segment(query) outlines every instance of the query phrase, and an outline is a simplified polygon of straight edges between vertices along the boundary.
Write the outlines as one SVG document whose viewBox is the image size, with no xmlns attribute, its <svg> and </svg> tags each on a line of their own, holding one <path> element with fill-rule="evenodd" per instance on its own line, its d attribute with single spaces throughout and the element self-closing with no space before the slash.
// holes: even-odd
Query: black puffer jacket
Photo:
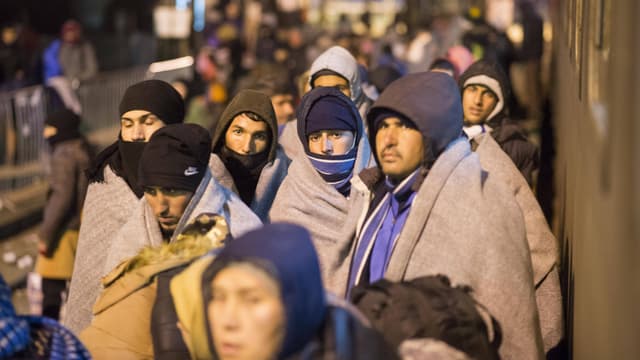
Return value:
<svg viewBox="0 0 640 360">
<path fill-rule="evenodd" d="M 483 85 L 483 80 L 477 77 L 484 76 L 493 79 L 499 84 L 500 89 L 491 89 L 502 92 L 497 97 L 502 100 L 502 105 L 498 104 L 495 106 L 502 108 L 497 113 L 491 114 L 489 118 L 485 120 L 485 123 L 492 128 L 491 135 L 512 160 L 530 185 L 532 184 L 533 173 L 539 166 L 539 155 L 537 146 L 529 142 L 521 127 L 509 118 L 509 110 L 508 106 L 511 95 L 511 90 L 506 75 L 497 63 L 491 62 L 484 60 L 480 60 L 470 66 L 461 76 L 459 80 L 460 90 L 462 94 L 466 85 L 475 84 Z M 475 149 L 476 144 L 472 141 L 472 147 Z"/>
</svg>

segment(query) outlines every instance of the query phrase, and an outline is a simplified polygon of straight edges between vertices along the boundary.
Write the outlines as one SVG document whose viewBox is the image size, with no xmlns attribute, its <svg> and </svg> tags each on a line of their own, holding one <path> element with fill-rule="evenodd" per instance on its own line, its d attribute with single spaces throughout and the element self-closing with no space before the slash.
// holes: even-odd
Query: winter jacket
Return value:
<svg viewBox="0 0 640 360">
<path fill-rule="evenodd" d="M 393 281 L 410 280 L 421 276 L 443 274 L 449 277 L 453 285 L 464 284 L 473 288 L 476 300 L 486 306 L 488 310 L 500 323 L 504 334 L 499 354 L 506 359 L 538 359 L 542 357 L 542 344 L 534 295 L 531 262 L 522 215 L 513 195 L 508 194 L 507 185 L 499 181 L 486 181 L 492 175 L 483 170 L 477 155 L 471 152 L 468 142 L 460 136 L 462 125 L 462 111 L 457 87 L 448 75 L 433 72 L 406 76 L 391 84 L 373 106 L 368 116 L 370 122 L 384 109 L 398 112 L 413 122 L 422 133 L 425 150 L 423 168 L 424 180 L 420 183 L 407 220 L 395 243 L 385 275 L 386 279 Z M 352 261 L 374 192 L 385 181 L 379 169 L 365 171 L 352 180 L 350 210 L 343 226 L 344 235 L 317 246 L 321 259 L 333 259 L 333 263 L 323 264 L 330 277 L 326 288 L 339 294 L 345 293 Z"/>
<path fill-rule="evenodd" d="M 88 184 L 84 171 L 89 167 L 90 157 L 85 139 L 75 139 L 58 143 L 55 147 L 51 157 L 51 172 L 48 178 L 50 188 L 47 201 L 44 210 L 43 221 L 39 231 L 39 236 L 47 245 L 47 256 L 51 257 L 56 250 L 58 241 L 66 230 L 78 230 L 80 225 L 80 214 L 82 210 Z"/>
<path fill-rule="evenodd" d="M 543 213 L 533 193 L 527 183 L 513 163 L 492 137 L 485 134 L 475 138 L 479 143 L 476 151 L 483 169 L 489 173 L 488 181 L 499 179 L 509 185 L 508 190 L 515 198 L 523 215 L 527 240 L 529 247 L 533 272 L 533 281 L 536 289 L 535 294 L 540 320 L 545 353 L 557 345 L 562 338 L 563 332 L 562 298 L 558 270 L 558 244 L 546 221 Z"/>
<path fill-rule="evenodd" d="M 289 171 L 279 190 L 270 213 L 271 221 L 289 222 L 301 225 L 310 231 L 314 245 L 319 246 L 328 241 L 333 241 L 340 232 L 345 217 L 348 211 L 348 199 L 325 181 L 311 163 L 300 143 L 300 137 L 306 138 L 303 133 L 298 132 L 300 151 L 290 166 Z M 353 173 L 357 174 L 366 167 L 372 157 L 362 123 L 362 121 L 358 121 L 360 140 Z M 304 123 L 308 113 L 315 101 L 324 96 L 327 91 L 322 91 L 309 94 L 299 111 L 301 124 L 301 129 L 307 128 Z M 324 279 L 328 275 L 323 267 L 322 269 Z M 330 259 L 321 259 L 321 265 Z"/>
<path fill-rule="evenodd" d="M 80 337 L 91 353 L 94 359 L 154 359 L 151 325 L 152 308 L 156 299 L 157 277 L 164 273 L 179 270 L 197 258 L 213 248 L 222 246 L 228 233 L 227 223 L 220 217 L 209 222 L 209 227 L 213 227 L 215 231 L 209 231 L 202 237 L 200 233 L 187 235 L 180 234 L 175 242 L 159 246 L 142 249 L 138 254 L 120 264 L 101 281 L 104 287 L 93 308 L 94 317 L 89 327 L 82 331 Z"/>
<path fill-rule="evenodd" d="M 260 116 L 268 125 L 271 136 L 271 143 L 268 152 L 267 164 L 263 167 L 256 185 L 254 197 L 250 207 L 264 223 L 268 221 L 268 214 L 280 185 L 286 176 L 290 161 L 278 143 L 278 131 L 277 122 L 270 99 L 264 94 L 251 90 L 244 90 L 237 95 L 226 108 L 219 120 L 212 140 L 213 153 L 210 160 L 209 166 L 214 177 L 221 185 L 239 194 L 233 177 L 218 154 L 224 143 L 226 131 L 235 117 L 241 113 L 250 111 Z"/>
<path fill-rule="evenodd" d="M 481 60 L 471 65 L 461 76 L 459 80 L 460 90 L 463 94 L 465 86 L 471 83 L 485 84 L 483 80 L 478 81 L 474 80 L 484 76 L 497 82 L 499 88 L 490 89 L 495 92 L 499 100 L 494 110 L 484 122 L 491 128 L 490 132 L 492 136 L 500 146 L 509 156 L 526 179 L 529 185 L 532 185 L 533 176 L 533 172 L 539 168 L 539 156 L 537 147 L 528 141 L 521 128 L 508 117 L 509 111 L 508 106 L 511 95 L 511 89 L 506 75 L 497 63 Z M 472 148 L 477 145 L 472 143 Z"/>
</svg>

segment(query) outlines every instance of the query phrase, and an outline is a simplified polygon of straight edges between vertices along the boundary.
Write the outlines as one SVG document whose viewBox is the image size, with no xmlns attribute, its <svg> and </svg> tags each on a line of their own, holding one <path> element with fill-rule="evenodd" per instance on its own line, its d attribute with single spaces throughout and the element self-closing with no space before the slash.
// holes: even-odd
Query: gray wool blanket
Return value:
<svg viewBox="0 0 640 360">
<path fill-rule="evenodd" d="M 89 324 L 92 316 L 92 306 L 100 290 L 100 279 L 111 240 L 115 235 L 129 219 L 139 201 L 124 180 L 115 174 L 107 165 L 104 170 L 104 181 L 91 183 L 88 188 L 84 204 L 74 267 L 70 285 L 68 300 L 65 305 L 67 309 L 63 324 L 77 334 Z"/>
<path fill-rule="evenodd" d="M 290 161 L 282 148 L 278 145 L 275 159 L 266 165 L 263 169 L 261 173 L 256 186 L 255 195 L 250 208 L 264 223 L 269 222 L 269 213 L 277 192 L 287 174 Z M 233 178 L 218 155 L 216 154 L 211 154 L 209 166 L 214 178 L 223 186 L 238 194 Z"/>
<path fill-rule="evenodd" d="M 482 170 L 477 154 L 472 153 L 468 141 L 459 138 L 438 157 L 421 186 L 415 199 L 404 227 L 395 243 L 385 277 L 392 281 L 410 280 L 421 276 L 443 274 L 449 277 L 454 285 L 466 284 L 473 288 L 473 295 L 500 323 L 503 333 L 503 339 L 500 354 L 503 359 L 543 359 L 543 348 L 535 299 L 531 260 L 525 236 L 525 227 L 521 212 L 513 196 L 508 193 L 503 182 L 486 180 L 493 175 Z M 330 275 L 326 284 L 331 292 L 345 294 L 353 254 L 357 245 L 358 231 L 362 226 L 373 194 L 360 178 L 352 179 L 352 188 L 349 213 L 343 224 L 344 234 L 331 240 L 325 240 L 317 246 L 322 261 L 330 261 L 322 264 Z"/>
<path fill-rule="evenodd" d="M 515 198 L 523 215 L 527 240 L 530 252 L 533 271 L 533 279 L 536 290 L 535 294 L 539 313 L 545 352 L 557 345 L 563 336 L 563 324 L 562 301 L 558 269 L 558 244 L 546 221 L 543 213 L 537 201 L 526 180 L 510 158 L 500 147 L 493 137 L 482 134 L 474 139 L 478 144 L 476 151 L 479 157 L 482 167 L 492 175 L 488 179 L 498 179 L 506 183 L 510 192 Z"/>
<path fill-rule="evenodd" d="M 310 231 L 313 243 L 317 247 L 329 242 L 334 242 L 341 232 L 344 220 L 347 214 L 349 205 L 348 200 L 332 186 L 326 183 L 311 164 L 304 152 L 298 154 L 289 167 L 289 171 L 277 194 L 270 212 L 271 221 L 288 222 L 298 224 L 305 227 Z M 362 151 L 358 151 L 354 173 L 360 172 L 364 167 L 363 158 L 367 160 L 371 158 L 367 142 Z M 330 269 L 322 266 L 330 261 L 331 257 L 320 260 L 323 279 L 328 279 Z M 319 256 L 326 255 L 318 250 Z"/>
<path fill-rule="evenodd" d="M 111 233 L 112 237 L 106 240 L 107 244 L 102 247 L 104 252 L 92 254 L 95 260 L 92 264 L 93 268 L 91 272 L 92 278 L 83 277 L 83 282 L 87 286 L 76 291 L 76 297 L 82 301 L 81 305 L 88 305 L 88 309 L 83 309 L 83 314 L 88 311 L 89 315 L 85 317 L 77 317 L 73 330 L 79 332 L 90 324 L 92 316 L 92 308 L 101 290 L 101 278 L 111 272 L 117 265 L 138 253 L 140 249 L 146 246 L 158 246 L 162 244 L 163 240 L 159 225 L 151 209 L 143 197 L 131 206 L 132 210 L 126 222 L 118 230 Z M 261 222 L 255 214 L 231 191 L 223 187 L 212 177 L 211 172 L 207 171 L 203 179 L 186 208 L 173 236 L 171 242 L 189 222 L 198 215 L 204 212 L 216 213 L 225 217 L 229 225 L 231 236 L 236 237 L 260 226 Z M 81 309 L 70 307 L 74 313 Z"/>
</svg>

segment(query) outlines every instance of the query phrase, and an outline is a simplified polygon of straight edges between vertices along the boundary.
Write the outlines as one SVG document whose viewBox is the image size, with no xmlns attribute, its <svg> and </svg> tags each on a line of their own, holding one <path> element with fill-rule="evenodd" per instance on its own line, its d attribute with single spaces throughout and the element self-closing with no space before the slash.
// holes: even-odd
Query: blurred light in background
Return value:
<svg viewBox="0 0 640 360">
<path fill-rule="evenodd" d="M 194 0 L 194 18 L 193 27 L 194 31 L 199 32 L 203 31 L 205 27 L 206 4 L 206 0 Z"/>
<path fill-rule="evenodd" d="M 152 63 L 149 67 L 149 72 L 153 73 L 157 73 L 166 72 L 178 69 L 184 68 L 188 68 L 194 64 L 194 58 L 190 56 L 180 58 Z"/>
</svg>

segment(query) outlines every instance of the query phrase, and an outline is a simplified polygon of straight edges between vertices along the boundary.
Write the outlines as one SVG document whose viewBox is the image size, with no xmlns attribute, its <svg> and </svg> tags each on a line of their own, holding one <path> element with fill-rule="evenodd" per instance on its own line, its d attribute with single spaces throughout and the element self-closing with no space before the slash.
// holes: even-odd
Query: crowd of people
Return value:
<svg viewBox="0 0 640 360">
<path fill-rule="evenodd" d="M 128 87 L 119 104 L 120 133 L 111 145 L 95 155 L 80 130 L 81 117 L 72 105 L 48 115 L 44 135 L 51 146 L 51 187 L 41 227 L 37 271 L 43 277 L 44 317 L 60 319 L 71 358 L 135 359 L 540 359 L 558 346 L 564 335 L 557 244 L 532 190 L 539 162 L 538 150 L 510 114 L 514 103 L 508 72 L 499 58 L 475 54 L 477 45 L 465 46 L 471 35 L 442 50 L 418 71 L 393 54 L 393 43 L 382 44 L 375 65 L 365 39 L 339 35 L 334 41 L 318 38 L 317 54 L 308 65 L 294 54 L 301 46 L 296 29 L 289 31 L 289 54 L 259 60 L 250 72 L 227 68 L 214 47 L 204 47 L 195 58 L 201 94 L 189 94 L 195 84 L 180 78 L 173 82 L 146 80 Z M 16 316 L 12 308 L 7 315 L 23 328 L 24 335 L 6 347 L 0 342 L 0 354 L 53 354 L 54 336 L 29 338 L 29 321 Z M 229 44 L 220 27 L 217 34 Z M 491 54 L 490 44 L 480 53 Z"/>
</svg>

